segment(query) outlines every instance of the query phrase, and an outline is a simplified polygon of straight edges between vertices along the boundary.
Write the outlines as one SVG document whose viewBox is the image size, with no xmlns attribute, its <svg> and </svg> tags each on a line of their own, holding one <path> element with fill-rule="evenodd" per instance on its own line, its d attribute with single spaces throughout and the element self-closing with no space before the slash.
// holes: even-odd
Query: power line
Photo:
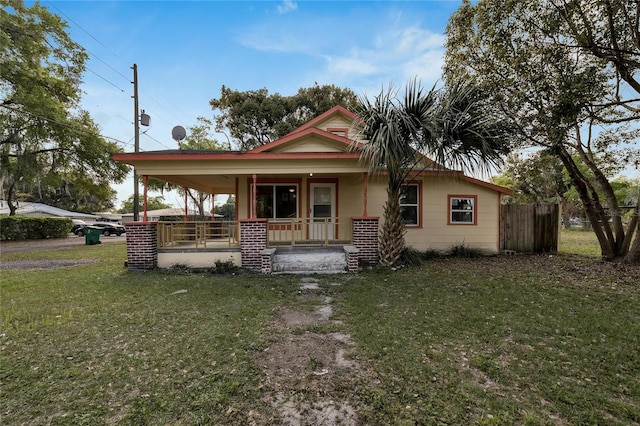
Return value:
<svg viewBox="0 0 640 426">
<path fill-rule="evenodd" d="M 74 126 L 70 124 L 61 122 L 56 120 L 33 113 L 29 111 L 18 109 L 9 105 L 0 105 L 2 107 L 21 114 L 25 114 L 53 123 L 69 128 L 76 131 L 110 140 L 125 145 L 126 143 L 118 139 L 93 132 L 83 128 Z"/>
<path fill-rule="evenodd" d="M 181 113 L 184 114 L 185 118 L 187 115 L 185 111 L 184 111 L 171 101 L 165 102 L 165 104 L 161 104 L 159 101 L 154 98 L 150 96 L 148 96 L 149 99 L 157 104 L 158 106 L 163 107 L 168 103 L 169 104 Z M 176 123 L 171 123 L 165 120 L 167 123 L 168 124 L 174 124 Z"/>
<path fill-rule="evenodd" d="M 106 49 L 108 49 L 107 46 L 76 22 L 63 12 L 57 7 L 50 2 L 48 4 L 55 9 L 62 15 L 81 30 L 98 43 Z M 115 68 L 92 52 L 83 46 L 83 49 L 105 65 L 128 82 L 129 78 L 127 77 Z M 111 53 L 115 55 L 112 51 Z"/>
<path fill-rule="evenodd" d="M 61 15 L 78 28 L 103 47 L 108 50 L 108 47 L 92 34 L 78 23 L 72 19 L 56 6 L 47 1 L 47 3 L 52 7 Z M 94 53 L 83 47 L 84 50 L 111 70 L 126 81 L 130 83 L 130 78 L 126 76 L 114 67 Z M 170 101 L 166 101 L 162 104 L 152 96 L 144 96 L 156 104 L 163 109 L 168 104 L 181 113 L 185 117 L 189 116 L 185 112 L 174 103 Z M 107 78 L 87 67 L 86 70 L 90 72 L 110 85 L 118 90 L 122 93 L 126 93 L 126 91 Z M 172 125 L 177 121 L 175 118 L 173 123 L 155 110 L 152 110 L 154 115 L 162 120 L 167 124 Z M 164 146 L 163 144 L 150 136 L 146 135 L 154 140 Z M 112 51 L 109 52 L 115 55 Z"/>
<path fill-rule="evenodd" d="M 90 33 L 77 23 L 74 21 L 63 12 L 60 9 L 50 2 L 46 2 L 55 9 L 62 15 L 79 28 L 97 42 L 104 47 L 107 48 L 104 44 Z"/>
<path fill-rule="evenodd" d="M 146 136 L 148 137 L 159 144 L 163 147 L 167 149 L 173 149 L 167 146 L 166 145 L 155 138 L 149 135 L 145 132 L 141 133 L 141 134 Z"/>
<path fill-rule="evenodd" d="M 88 68 L 85 68 L 89 71 L 95 75 L 111 85 L 119 90 L 124 93 L 125 91 L 125 90 L 119 87 L 109 80 L 92 70 Z"/>
<path fill-rule="evenodd" d="M 128 82 L 129 82 L 129 78 L 127 77 L 115 68 L 90 51 L 88 49 L 84 48 L 88 53 L 97 59 L 109 68 Z"/>
</svg>

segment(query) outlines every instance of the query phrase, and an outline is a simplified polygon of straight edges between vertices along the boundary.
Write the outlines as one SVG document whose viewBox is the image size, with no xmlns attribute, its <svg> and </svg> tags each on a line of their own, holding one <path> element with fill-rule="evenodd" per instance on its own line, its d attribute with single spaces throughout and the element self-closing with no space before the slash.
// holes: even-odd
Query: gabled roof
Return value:
<svg viewBox="0 0 640 426">
<path fill-rule="evenodd" d="M 38 214 L 56 217 L 77 218 L 95 219 L 97 216 L 90 214 L 70 211 L 56 207 L 40 203 L 26 202 L 21 202 L 16 210 L 16 215 L 38 215 Z M 9 215 L 9 207 L 5 207 L 3 202 L 0 211 L 0 215 Z"/>
<path fill-rule="evenodd" d="M 323 129 L 320 127 L 322 123 L 330 120 L 334 117 L 341 117 L 345 123 L 351 123 L 358 118 L 354 113 L 341 106 L 336 106 L 323 113 L 290 132 L 281 138 L 266 144 L 257 147 L 246 152 L 248 154 L 271 152 L 282 152 L 286 151 L 285 146 L 290 144 L 294 141 L 299 141 L 304 138 L 312 135 L 318 137 L 326 145 L 346 153 L 354 142 L 348 138 Z"/>
<path fill-rule="evenodd" d="M 289 144 L 293 142 L 312 135 L 318 136 L 320 139 L 324 139 L 325 143 L 342 148 L 340 151 L 347 152 L 352 142 L 348 138 L 313 127 L 299 131 L 297 130 L 290 133 L 279 139 L 247 151 L 247 154 L 251 154 L 267 152 L 282 152 L 285 145 Z"/>
<path fill-rule="evenodd" d="M 211 192 L 220 191 L 232 191 L 233 181 L 228 179 L 228 175 L 259 173 L 273 174 L 300 173 L 316 168 L 338 173 L 366 171 L 366 167 L 360 160 L 360 149 L 367 141 L 353 140 L 353 135 L 348 134 L 354 122 L 358 123 L 358 116 L 342 106 L 336 106 L 307 122 L 281 138 L 248 151 L 222 151 L 170 150 L 154 152 L 130 153 L 115 154 L 114 159 L 141 168 L 146 173 L 185 186 L 194 187 Z M 437 163 L 430 158 L 416 151 L 422 169 L 418 174 L 450 174 L 459 176 L 468 181 L 502 193 L 511 193 L 508 189 L 466 176 L 461 172 L 454 171 Z"/>
<path fill-rule="evenodd" d="M 344 107 L 339 105 L 336 106 L 321 114 L 289 133 L 289 135 L 312 127 L 317 127 L 320 123 L 324 121 L 330 117 L 338 114 L 342 115 L 350 121 L 354 121 L 358 118 L 357 115 Z"/>
</svg>

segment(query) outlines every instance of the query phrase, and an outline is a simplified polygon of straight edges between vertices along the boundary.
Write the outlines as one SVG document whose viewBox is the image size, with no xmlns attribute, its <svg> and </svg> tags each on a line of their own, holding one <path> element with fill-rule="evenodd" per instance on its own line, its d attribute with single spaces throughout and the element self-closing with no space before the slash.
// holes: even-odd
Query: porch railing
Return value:
<svg viewBox="0 0 640 426">
<path fill-rule="evenodd" d="M 235 247 L 239 246 L 239 238 L 238 222 L 234 221 L 191 221 L 187 222 L 158 222 L 158 248 L 173 248 L 180 249 L 189 247 L 200 248 L 214 248 Z"/>
<path fill-rule="evenodd" d="M 304 218 L 268 219 L 267 245 L 272 246 L 323 246 L 344 244 L 348 244 L 351 238 L 350 226 L 350 222 L 345 223 L 336 217 L 329 217 L 325 218 Z"/>
</svg>

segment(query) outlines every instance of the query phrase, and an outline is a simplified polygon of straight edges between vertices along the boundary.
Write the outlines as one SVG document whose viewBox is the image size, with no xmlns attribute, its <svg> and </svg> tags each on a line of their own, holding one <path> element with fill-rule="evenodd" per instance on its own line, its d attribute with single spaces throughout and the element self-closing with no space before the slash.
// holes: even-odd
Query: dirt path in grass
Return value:
<svg viewBox="0 0 640 426">
<path fill-rule="evenodd" d="M 292 425 L 354 425 L 358 423 L 355 411 L 348 401 L 348 396 L 358 379 L 360 369 L 357 363 L 348 356 L 349 348 L 352 343 L 349 335 L 337 332 L 324 332 L 340 322 L 332 319 L 332 299 L 323 294 L 322 287 L 332 285 L 329 277 L 321 279 L 305 277 L 300 282 L 299 297 L 301 301 L 313 303 L 314 310 L 296 310 L 289 308 L 282 308 L 271 325 L 275 337 L 269 346 L 256 356 L 256 361 L 262 370 L 262 397 L 264 402 L 273 408 L 275 413 L 269 419 L 260 419 L 257 423 Z"/>
</svg>

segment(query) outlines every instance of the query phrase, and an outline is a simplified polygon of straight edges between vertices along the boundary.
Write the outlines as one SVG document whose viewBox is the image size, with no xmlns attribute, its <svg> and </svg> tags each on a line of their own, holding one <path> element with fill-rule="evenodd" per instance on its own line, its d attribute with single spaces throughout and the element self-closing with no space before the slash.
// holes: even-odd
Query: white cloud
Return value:
<svg viewBox="0 0 640 426">
<path fill-rule="evenodd" d="M 245 28 L 238 34 L 237 41 L 243 46 L 263 52 L 288 53 L 287 61 L 304 69 L 306 64 L 315 64 L 300 75 L 298 81 L 317 82 L 348 87 L 357 92 L 367 91 L 382 84 L 392 83 L 399 88 L 412 78 L 418 78 L 425 87 L 434 85 L 441 77 L 443 63 L 445 35 L 425 28 L 420 22 L 408 22 L 405 14 L 387 15 L 390 24 L 378 32 L 372 25 L 349 25 L 351 16 L 327 19 L 280 19 L 277 23 L 271 22 Z M 329 28 L 340 29 L 328 32 Z"/>
<path fill-rule="evenodd" d="M 337 51 L 322 56 L 326 62 L 326 68 L 323 72 L 325 80 L 332 79 L 339 84 L 346 85 L 354 90 L 371 89 L 362 87 L 362 79 L 369 81 L 377 81 L 376 86 L 383 82 L 392 82 L 397 86 L 404 85 L 409 79 L 418 77 L 424 86 L 430 86 L 440 79 L 442 70 L 444 50 L 443 46 L 445 37 L 417 26 L 412 26 L 388 30 L 373 37 L 369 46 L 362 45 L 343 51 Z"/>
<path fill-rule="evenodd" d="M 351 55 L 342 57 L 338 56 L 327 55 L 323 58 L 327 61 L 327 68 L 333 74 L 348 76 L 353 75 L 373 75 L 379 71 L 379 67 L 374 63 L 365 57 L 361 57 L 360 52 L 353 52 Z"/>
<path fill-rule="evenodd" d="M 262 28 L 256 28 L 252 32 L 248 32 L 238 37 L 238 42 L 242 45 L 259 51 L 270 52 L 293 53 L 306 53 L 312 50 L 313 44 L 296 34 L 284 32 L 277 32 Z"/>
<path fill-rule="evenodd" d="M 278 13 L 283 14 L 290 12 L 297 9 L 298 7 L 297 3 L 296 3 L 291 0 L 283 0 L 282 4 L 278 5 L 277 8 Z"/>
</svg>

